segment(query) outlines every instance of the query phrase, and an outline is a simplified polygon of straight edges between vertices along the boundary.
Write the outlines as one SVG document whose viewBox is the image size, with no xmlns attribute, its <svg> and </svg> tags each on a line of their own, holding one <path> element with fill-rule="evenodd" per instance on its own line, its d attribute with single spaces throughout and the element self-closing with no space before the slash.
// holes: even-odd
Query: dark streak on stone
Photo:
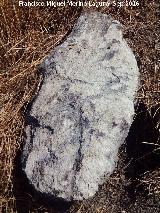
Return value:
<svg viewBox="0 0 160 213">
<path fill-rule="evenodd" d="M 80 83 L 93 85 L 94 84 L 83 80 L 77 79 L 73 79 L 67 76 L 67 77 L 64 76 L 59 74 L 58 72 L 57 77 L 58 77 L 62 80 L 70 81 L 72 83 Z"/>
<path fill-rule="evenodd" d="M 109 60 L 112 59 L 117 52 L 118 51 L 112 51 L 108 53 L 105 54 L 107 55 L 105 55 L 103 60 L 105 60 L 106 57 L 108 61 Z"/>
<path fill-rule="evenodd" d="M 47 130 L 51 132 L 51 134 L 54 134 L 54 130 L 51 126 L 47 125 L 42 125 L 42 127 L 47 129 Z"/>
<path fill-rule="evenodd" d="M 81 165 L 82 165 L 82 161 L 83 157 L 81 152 L 82 148 L 83 138 L 83 125 L 84 123 L 82 115 L 83 113 L 81 106 L 80 108 L 80 114 L 79 125 L 80 131 L 79 144 L 80 142 L 78 153 L 78 159 L 76 159 L 76 170 L 77 172 L 80 171 Z"/>
<path fill-rule="evenodd" d="M 115 74 L 112 72 L 112 75 L 116 77 L 119 81 L 120 83 L 120 78 Z"/>
<path fill-rule="evenodd" d="M 116 43 L 120 44 L 120 41 L 115 39 L 114 40 L 113 38 L 112 43 Z"/>
<path fill-rule="evenodd" d="M 35 128 L 38 127 L 46 128 L 50 133 L 51 131 L 51 134 L 54 134 L 54 130 L 51 126 L 42 124 L 41 125 L 37 118 L 34 117 L 30 115 L 29 114 L 26 118 L 26 120 L 27 124 L 31 126 L 31 128 L 33 128 L 35 132 Z"/>
<path fill-rule="evenodd" d="M 80 113 L 79 120 L 78 125 L 79 123 L 79 130 L 80 134 L 79 139 L 79 147 L 77 155 L 77 157 L 73 166 L 73 170 L 74 168 L 75 173 L 73 177 L 72 184 L 72 191 L 80 191 L 77 189 L 76 180 L 76 173 L 80 171 L 82 164 L 83 156 L 81 152 L 82 148 L 83 140 L 83 125 L 84 123 L 82 115 L 83 114 L 82 107 L 80 107 L 79 112 Z"/>
</svg>

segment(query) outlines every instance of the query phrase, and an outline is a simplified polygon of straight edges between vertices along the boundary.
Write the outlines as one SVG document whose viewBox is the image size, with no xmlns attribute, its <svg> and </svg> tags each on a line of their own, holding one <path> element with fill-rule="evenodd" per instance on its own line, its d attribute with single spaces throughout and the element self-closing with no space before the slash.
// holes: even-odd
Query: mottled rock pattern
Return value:
<svg viewBox="0 0 160 213">
<path fill-rule="evenodd" d="M 25 130 L 26 135 L 23 153 L 23 166 L 28 178 L 37 190 L 68 200 L 79 200 L 88 198 L 94 195 L 98 189 L 99 184 L 102 184 L 105 180 L 114 170 L 117 160 L 117 155 L 120 145 L 124 142 L 130 127 L 134 113 L 134 96 L 138 83 L 138 70 L 135 58 L 131 50 L 123 39 L 120 24 L 106 15 L 94 12 L 95 13 L 83 13 L 78 20 L 70 34 L 63 43 L 55 48 L 41 66 L 46 70 L 44 81 L 37 97 L 27 117 L 28 124 Z"/>
</svg>

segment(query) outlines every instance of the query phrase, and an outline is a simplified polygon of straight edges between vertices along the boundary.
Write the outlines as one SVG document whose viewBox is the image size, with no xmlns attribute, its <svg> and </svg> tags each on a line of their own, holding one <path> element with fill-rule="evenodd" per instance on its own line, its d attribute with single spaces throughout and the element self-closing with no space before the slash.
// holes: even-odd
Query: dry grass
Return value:
<svg viewBox="0 0 160 213">
<path fill-rule="evenodd" d="M 41 63 L 51 49 L 60 42 L 73 25 L 75 20 L 80 14 L 81 9 L 68 7 L 64 8 L 18 8 L 16 0 L 6 0 L 5 3 L 1 0 L 0 13 L 0 58 L 1 62 L 0 67 L 0 79 L 1 83 L 0 88 L 0 142 L 0 212 L 15 212 L 14 199 L 12 192 L 12 173 L 14 166 L 14 160 L 17 153 L 21 146 L 24 123 L 23 114 L 27 105 L 32 99 L 38 88 L 42 79 L 38 74 L 36 68 L 39 63 Z M 149 110 L 155 105 L 158 113 L 160 109 L 160 94 L 159 73 L 158 67 L 159 47 L 158 12 L 158 1 L 151 0 L 141 1 L 141 6 L 135 9 L 133 8 L 110 8 L 106 10 L 101 9 L 102 12 L 110 14 L 124 25 L 124 36 L 132 48 L 136 56 L 141 74 L 140 78 L 141 84 L 138 94 L 138 101 L 146 104 Z M 90 201 L 79 203 L 73 206 L 74 212 L 118 212 L 124 209 L 116 209 L 123 195 L 125 182 L 122 166 L 113 175 L 104 185 L 97 196 Z M 145 176 L 143 180 L 151 186 L 152 178 L 155 182 L 159 171 L 154 171 L 154 174 L 149 177 Z M 158 186 L 152 188 L 152 193 L 157 193 Z M 160 120 L 158 120 L 156 128 L 159 128 Z M 108 204 L 105 203 L 108 198 Z M 117 200 L 117 206 L 114 205 Z"/>
<path fill-rule="evenodd" d="M 18 149 L 20 148 L 24 123 L 22 108 L 27 106 L 28 102 L 30 102 L 35 92 L 36 92 L 41 81 L 41 77 L 37 73 L 36 67 L 44 58 L 51 49 L 60 42 L 71 27 L 77 16 L 79 14 L 78 9 L 64 8 L 59 8 L 55 10 L 47 8 L 38 9 L 32 8 L 21 8 L 17 6 L 18 1 L 10 0 L 0 7 L 0 27 L 1 31 L 0 38 L 0 56 L 1 62 L 0 71 L 0 79 L 1 83 L 0 88 L 0 120 L 1 124 L 0 129 L 1 140 L 0 145 L 0 202 L 0 212 L 2 212 L 2 206 L 7 207 L 7 203 L 10 204 L 12 188 L 12 173 L 14 165 L 13 163 Z M 8 212 L 7 208 L 5 212 Z"/>
</svg>

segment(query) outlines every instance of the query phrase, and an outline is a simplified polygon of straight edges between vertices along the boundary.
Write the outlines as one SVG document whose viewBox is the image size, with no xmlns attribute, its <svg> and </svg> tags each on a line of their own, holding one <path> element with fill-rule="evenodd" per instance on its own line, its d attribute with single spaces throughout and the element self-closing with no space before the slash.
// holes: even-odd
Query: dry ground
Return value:
<svg viewBox="0 0 160 213">
<path fill-rule="evenodd" d="M 86 8 L 73 8 L 69 7 L 61 8 L 19 8 L 17 5 L 18 0 L 0 0 L 0 93 L 0 190 L 0 212 L 45 212 L 56 212 L 53 207 L 42 206 L 42 204 L 36 203 L 36 197 L 30 197 L 33 195 L 27 195 L 30 200 L 31 205 L 24 210 L 17 210 L 17 200 L 20 197 L 22 203 L 27 202 L 25 192 L 21 192 L 18 198 L 14 191 L 14 179 L 15 159 L 21 147 L 23 139 L 23 129 L 25 125 L 23 116 L 28 103 L 31 101 L 38 90 L 42 78 L 37 71 L 36 67 L 45 57 L 50 50 L 61 41 L 70 30 L 77 18 L 83 10 L 90 10 Z M 149 141 L 153 146 L 152 153 L 156 153 L 160 147 L 160 143 L 158 134 L 160 123 L 160 90 L 159 55 L 160 43 L 158 23 L 158 1 L 150 0 L 141 1 L 140 6 L 135 8 L 116 8 L 99 9 L 104 13 L 109 14 L 121 22 L 124 28 L 124 36 L 132 49 L 135 53 L 140 71 L 140 86 L 137 97 L 137 107 L 140 103 L 144 103 L 145 108 L 148 118 L 144 122 L 149 122 L 148 131 L 152 128 L 152 133 Z M 160 202 L 160 170 L 151 165 L 150 172 L 147 172 L 148 167 L 144 172 L 137 175 L 126 175 L 126 168 L 128 168 L 127 159 L 131 159 L 133 155 L 128 156 L 128 152 L 125 145 L 120 152 L 120 161 L 115 172 L 101 188 L 94 198 L 87 201 L 74 203 L 70 208 L 69 212 L 103 212 L 108 213 L 112 212 L 116 213 L 121 212 L 125 213 L 140 212 L 158 212 L 158 202 Z M 137 115 L 143 109 L 137 109 Z M 143 158 L 143 152 L 138 157 Z M 134 164 L 137 170 L 137 164 Z"/>
</svg>

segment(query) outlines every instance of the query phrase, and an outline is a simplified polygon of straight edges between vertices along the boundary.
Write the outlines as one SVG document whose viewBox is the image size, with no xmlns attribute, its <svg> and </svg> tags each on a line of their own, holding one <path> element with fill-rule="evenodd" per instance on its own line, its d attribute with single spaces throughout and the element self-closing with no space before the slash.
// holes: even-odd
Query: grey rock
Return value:
<svg viewBox="0 0 160 213">
<path fill-rule="evenodd" d="M 25 130 L 26 135 L 23 153 L 23 168 L 28 178 L 37 190 L 68 200 L 76 200 L 87 199 L 95 194 L 99 187 L 114 170 L 118 159 L 117 155 L 119 147 L 124 141 L 128 133 L 134 114 L 134 97 L 138 84 L 138 70 L 135 58 L 131 50 L 123 39 L 120 23 L 101 13 L 94 12 L 92 13 L 83 13 L 79 18 L 72 31 L 63 43 L 56 47 L 45 60 L 41 66 L 46 70 L 44 81 L 37 97 L 32 106 L 30 111 L 27 116 L 29 122 Z"/>
</svg>

